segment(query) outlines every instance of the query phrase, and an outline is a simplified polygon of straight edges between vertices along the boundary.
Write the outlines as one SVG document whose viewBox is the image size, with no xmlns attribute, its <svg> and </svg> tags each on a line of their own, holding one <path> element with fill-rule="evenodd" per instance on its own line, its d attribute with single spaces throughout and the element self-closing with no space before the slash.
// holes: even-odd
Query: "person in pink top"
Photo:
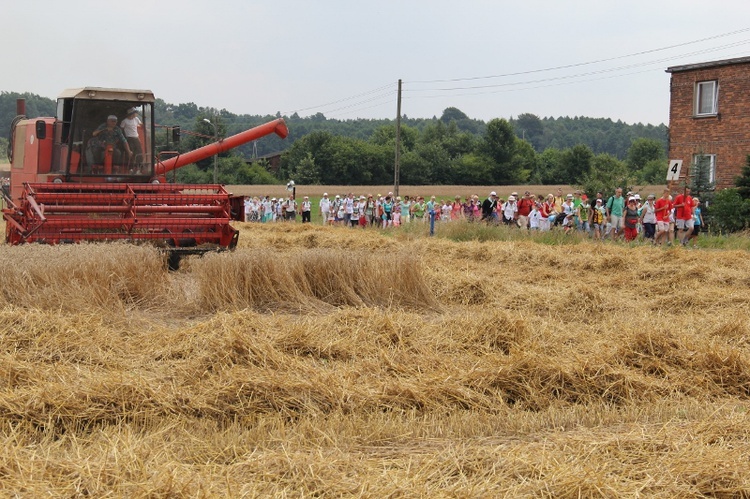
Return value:
<svg viewBox="0 0 750 499">
<path fill-rule="evenodd" d="M 463 206 L 461 202 L 461 197 L 456 195 L 454 201 L 451 205 L 451 212 L 450 216 L 451 220 L 457 220 L 461 218 L 463 214 Z"/>
</svg>

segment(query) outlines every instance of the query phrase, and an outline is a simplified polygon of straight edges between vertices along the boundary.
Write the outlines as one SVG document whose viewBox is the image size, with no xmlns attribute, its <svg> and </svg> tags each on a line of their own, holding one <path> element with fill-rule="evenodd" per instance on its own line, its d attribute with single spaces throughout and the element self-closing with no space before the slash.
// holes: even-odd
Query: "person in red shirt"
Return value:
<svg viewBox="0 0 750 499">
<path fill-rule="evenodd" d="M 684 188 L 683 194 L 677 195 L 674 200 L 674 207 L 676 211 L 675 216 L 675 221 L 677 229 L 677 236 L 679 241 L 684 245 L 686 245 L 688 240 L 688 236 L 692 233 L 694 225 L 693 212 L 693 199 L 690 195 L 691 190 L 687 185 Z"/>
<path fill-rule="evenodd" d="M 528 228 L 529 224 L 528 218 L 531 211 L 535 203 L 533 197 L 529 191 L 525 191 L 523 198 L 518 201 L 517 221 L 519 228 Z"/>
<path fill-rule="evenodd" d="M 655 202 L 654 209 L 656 220 L 656 236 L 653 243 L 659 245 L 662 243 L 662 239 L 667 238 L 670 228 L 669 216 L 673 208 L 672 203 L 669 199 L 670 193 L 670 189 L 664 189 L 662 197 Z"/>
</svg>

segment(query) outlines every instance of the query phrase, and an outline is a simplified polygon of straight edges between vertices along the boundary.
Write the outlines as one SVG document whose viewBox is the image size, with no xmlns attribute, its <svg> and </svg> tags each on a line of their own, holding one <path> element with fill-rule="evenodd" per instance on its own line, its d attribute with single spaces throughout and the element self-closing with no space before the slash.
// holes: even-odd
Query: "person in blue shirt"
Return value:
<svg viewBox="0 0 750 499">
<path fill-rule="evenodd" d="M 691 233 L 688 237 L 688 241 L 690 241 L 692 246 L 695 246 L 695 240 L 698 236 L 701 230 L 704 225 L 704 221 L 702 217 L 702 211 L 700 205 L 700 201 L 698 197 L 693 197 L 693 204 L 694 208 L 693 212 L 694 224 L 693 229 Z"/>
</svg>

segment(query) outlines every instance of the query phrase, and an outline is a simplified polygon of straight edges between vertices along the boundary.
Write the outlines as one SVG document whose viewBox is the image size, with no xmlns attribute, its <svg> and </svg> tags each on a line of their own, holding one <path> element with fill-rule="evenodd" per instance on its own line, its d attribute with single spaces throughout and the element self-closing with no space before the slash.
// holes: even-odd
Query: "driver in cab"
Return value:
<svg viewBox="0 0 750 499">
<path fill-rule="evenodd" d="M 113 145 L 113 164 L 123 164 L 122 151 L 117 147 L 121 144 L 127 155 L 127 161 L 131 158 L 132 152 L 122 130 L 118 125 L 118 118 L 114 115 L 109 115 L 106 122 L 102 124 L 92 133 L 92 137 L 89 141 L 86 153 L 86 157 L 89 165 L 102 165 L 104 162 L 105 151 L 108 145 Z"/>
</svg>

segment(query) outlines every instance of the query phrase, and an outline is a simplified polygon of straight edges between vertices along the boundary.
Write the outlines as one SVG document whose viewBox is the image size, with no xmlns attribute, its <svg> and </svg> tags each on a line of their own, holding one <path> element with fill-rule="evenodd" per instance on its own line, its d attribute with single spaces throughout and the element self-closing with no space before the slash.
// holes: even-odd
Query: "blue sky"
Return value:
<svg viewBox="0 0 750 499">
<path fill-rule="evenodd" d="M 191 102 L 237 113 L 310 115 L 318 112 L 335 119 L 395 117 L 397 80 L 403 79 L 403 113 L 411 117 L 438 117 L 450 105 L 477 119 L 508 118 L 526 112 L 544 116 L 591 116 L 636 123 L 668 123 L 670 66 L 750 55 L 750 2 L 743 0 L 569 1 L 416 0 L 365 2 L 339 1 L 159 0 L 143 1 L 28 0 L 24 2 L 3 2 L 0 61 L 0 91 L 29 91 L 53 99 L 65 88 L 88 86 L 146 88 L 169 103 Z"/>
</svg>

